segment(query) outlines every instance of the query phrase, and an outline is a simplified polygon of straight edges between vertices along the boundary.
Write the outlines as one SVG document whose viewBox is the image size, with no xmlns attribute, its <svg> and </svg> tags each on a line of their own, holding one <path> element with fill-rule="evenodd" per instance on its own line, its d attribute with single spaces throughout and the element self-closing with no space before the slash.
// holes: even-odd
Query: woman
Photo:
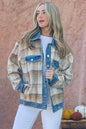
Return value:
<svg viewBox="0 0 86 129">
<path fill-rule="evenodd" d="M 69 84 L 72 79 L 73 75 L 72 74 L 72 69 L 73 57 L 70 49 L 66 43 L 64 42 L 63 35 L 62 25 L 61 24 L 59 12 L 57 6 L 52 3 L 48 2 L 44 2 L 44 3 L 39 4 L 34 13 L 34 26 L 33 30 L 30 31 L 25 34 L 16 42 L 15 46 L 10 55 L 8 59 L 8 76 L 10 80 L 14 90 L 17 90 L 20 94 L 20 103 L 15 119 L 13 127 L 13 129 L 31 129 L 39 113 L 40 111 L 41 113 L 43 127 L 43 129 L 59 129 L 61 121 L 62 112 L 64 100 L 64 88 Z"/>
</svg>

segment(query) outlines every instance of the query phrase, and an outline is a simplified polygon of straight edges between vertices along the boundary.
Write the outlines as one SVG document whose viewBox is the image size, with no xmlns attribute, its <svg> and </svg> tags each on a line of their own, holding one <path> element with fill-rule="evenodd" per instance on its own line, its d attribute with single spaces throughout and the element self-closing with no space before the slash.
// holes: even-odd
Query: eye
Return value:
<svg viewBox="0 0 86 129">
<path fill-rule="evenodd" d="M 40 13 L 36 13 L 36 16 L 40 15 L 38 14 Z"/>
<path fill-rule="evenodd" d="M 43 10 L 43 14 L 46 14 L 45 10 L 44 12 Z"/>
</svg>

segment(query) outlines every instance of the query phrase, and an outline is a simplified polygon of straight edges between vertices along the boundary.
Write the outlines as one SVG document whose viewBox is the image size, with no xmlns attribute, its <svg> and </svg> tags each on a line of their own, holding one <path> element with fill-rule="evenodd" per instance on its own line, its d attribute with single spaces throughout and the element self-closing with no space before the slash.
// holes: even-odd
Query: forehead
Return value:
<svg viewBox="0 0 86 129">
<path fill-rule="evenodd" d="M 39 6 L 37 10 L 38 11 L 44 11 L 45 9 L 45 5 L 43 4 Z"/>
</svg>

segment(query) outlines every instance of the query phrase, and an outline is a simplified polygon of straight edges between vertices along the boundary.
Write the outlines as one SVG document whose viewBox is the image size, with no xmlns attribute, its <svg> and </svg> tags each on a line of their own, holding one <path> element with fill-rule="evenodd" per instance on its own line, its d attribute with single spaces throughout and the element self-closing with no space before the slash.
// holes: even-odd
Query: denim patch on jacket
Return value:
<svg viewBox="0 0 86 129">
<path fill-rule="evenodd" d="M 33 63 L 40 60 L 41 59 L 41 55 L 30 55 L 32 56 L 27 56 L 25 57 L 25 61 L 29 62 L 33 62 Z"/>
<path fill-rule="evenodd" d="M 55 69 L 59 68 L 59 62 L 55 60 L 54 59 L 52 65 Z"/>
</svg>

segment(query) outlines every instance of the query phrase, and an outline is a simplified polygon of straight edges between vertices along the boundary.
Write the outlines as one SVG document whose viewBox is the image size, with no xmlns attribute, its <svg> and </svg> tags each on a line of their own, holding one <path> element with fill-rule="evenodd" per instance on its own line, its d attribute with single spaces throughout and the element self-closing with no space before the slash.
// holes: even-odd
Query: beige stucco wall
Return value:
<svg viewBox="0 0 86 129">
<path fill-rule="evenodd" d="M 39 3 L 43 1 L 44 0 L 0 0 L 0 129 L 11 129 L 13 123 L 14 117 L 16 113 L 19 102 L 19 97 L 18 93 L 14 92 L 12 89 L 10 82 L 7 78 L 7 60 L 8 56 L 12 49 L 15 43 L 21 35 L 22 34 L 26 31 L 31 29 L 32 28 L 32 24 L 33 14 L 35 8 L 38 4 Z M 65 99 L 64 108 L 73 108 L 78 105 L 84 102 L 86 104 L 86 53 L 86 35 L 85 37 L 86 31 L 86 0 L 47 0 L 54 3 L 59 7 L 63 26 L 64 30 L 64 37 L 67 43 L 71 46 L 73 53 L 74 57 L 74 61 L 73 68 L 74 77 L 71 83 L 65 90 Z M 33 129 L 40 129 L 42 128 L 40 119 L 40 115 L 37 120 L 37 122 L 34 126 Z"/>
</svg>

